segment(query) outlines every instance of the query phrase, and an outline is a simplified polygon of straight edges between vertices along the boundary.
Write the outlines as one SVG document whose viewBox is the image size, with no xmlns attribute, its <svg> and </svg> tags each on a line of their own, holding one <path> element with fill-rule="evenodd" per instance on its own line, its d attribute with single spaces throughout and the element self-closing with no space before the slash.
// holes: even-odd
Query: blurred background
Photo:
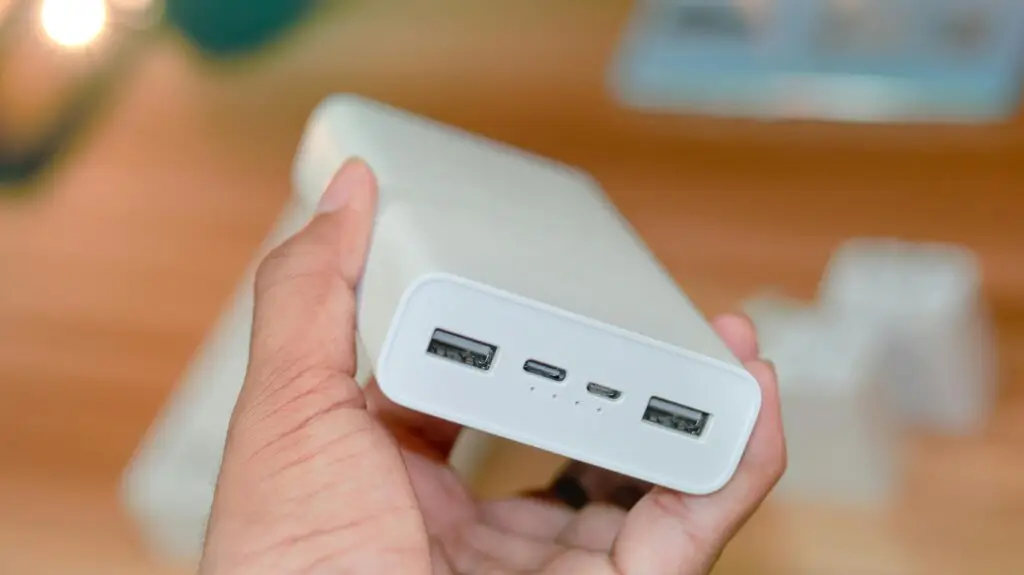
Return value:
<svg viewBox="0 0 1024 575">
<path fill-rule="evenodd" d="M 1020 4 L 1007 2 L 900 2 L 903 29 L 863 28 L 914 42 L 853 41 L 875 50 L 824 58 L 812 39 L 845 37 L 807 27 L 806 3 L 731 3 L 731 12 L 679 12 L 680 1 L 643 5 L 625 0 L 107 0 L 0 0 L 0 573 L 188 573 L 151 553 L 118 496 L 120 477 L 290 196 L 289 175 L 293 154 L 310 110 L 328 93 L 351 90 L 585 168 L 598 178 L 623 213 L 706 314 L 748 307 L 759 293 L 785 294 L 787 305 L 758 306 L 785 381 L 807 381 L 842 379 L 845 393 L 820 394 L 792 414 L 795 438 L 833 432 L 869 456 L 836 461 L 831 473 L 807 470 L 784 497 L 772 498 L 726 552 L 716 574 L 1003 574 L 1024 572 L 1024 181 L 1024 125 L 1016 113 Z M 787 334 L 815 332 L 779 310 L 815 305 L 827 275 L 832 294 L 849 282 L 887 302 L 913 302 L 930 293 L 954 294 L 902 320 L 950 337 L 926 342 L 948 358 L 976 345 L 993 352 L 992 374 L 980 368 L 950 384 L 968 399 L 994 393 L 992 404 L 976 399 L 969 432 L 928 423 L 875 434 L 878 426 L 825 428 L 806 415 L 824 405 L 850 420 L 876 421 L 866 379 L 896 382 L 893 370 L 861 376 L 854 368 L 809 368 Z M 547 483 L 563 462 L 521 446 L 504 445 L 491 454 L 476 481 L 480 494 L 499 495 Z M 837 476 L 889 476 L 855 464 L 898 443 L 907 447 L 888 456 L 901 470 L 882 496 L 865 503 Z M 837 260 L 837 248 L 862 237 L 899 238 L 904 248 L 871 245 Z M 834 14 L 822 0 L 824 22 L 873 21 L 851 1 Z M 949 6 L 983 11 L 927 28 Z M 944 53 L 938 31 L 949 31 L 962 51 Z M 957 371 L 981 361 L 973 355 L 953 364 Z M 927 386 L 909 394 L 928 403 Z M 842 337 L 831 351 L 853 349 Z"/>
</svg>

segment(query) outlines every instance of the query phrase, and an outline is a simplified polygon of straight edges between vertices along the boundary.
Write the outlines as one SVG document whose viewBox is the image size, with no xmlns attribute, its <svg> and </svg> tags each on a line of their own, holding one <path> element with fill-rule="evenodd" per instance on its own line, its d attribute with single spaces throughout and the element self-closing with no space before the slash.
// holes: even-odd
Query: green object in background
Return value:
<svg viewBox="0 0 1024 575">
<path fill-rule="evenodd" d="M 280 37 L 282 33 L 301 22 L 323 0 L 163 0 L 152 3 L 154 18 L 141 27 L 132 27 L 132 20 L 123 18 L 115 11 L 108 25 L 116 32 L 114 45 L 105 46 L 104 60 L 91 75 L 83 79 L 61 108 L 54 113 L 43 133 L 31 142 L 8 141 L 5 136 L 0 113 L 0 196 L 23 189 L 40 175 L 48 172 L 85 126 L 144 47 L 143 39 L 162 27 L 175 29 L 211 60 L 245 56 L 257 52 Z M 8 7 L 0 21 L 0 65 L 5 53 L 3 40 L 10 29 L 37 25 L 36 0 L 0 0 L 0 5 Z"/>
<path fill-rule="evenodd" d="M 300 21 L 318 2 L 314 0 L 166 0 L 165 11 L 166 23 L 176 28 L 206 55 L 215 58 L 239 56 L 258 49 L 273 41 L 285 30 Z"/>
</svg>

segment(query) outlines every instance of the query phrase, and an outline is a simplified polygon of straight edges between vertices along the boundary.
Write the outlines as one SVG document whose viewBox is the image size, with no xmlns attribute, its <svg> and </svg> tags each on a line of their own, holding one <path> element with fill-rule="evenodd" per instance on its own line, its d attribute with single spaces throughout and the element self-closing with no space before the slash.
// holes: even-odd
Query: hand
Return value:
<svg viewBox="0 0 1024 575">
<path fill-rule="evenodd" d="M 355 381 L 355 288 L 361 276 L 375 212 L 376 182 L 367 165 L 355 160 L 342 168 L 322 199 L 319 213 L 307 227 L 268 256 L 257 274 L 254 325 L 248 374 L 233 415 L 209 525 L 200 573 L 207 575 L 367 574 L 381 575 L 533 573 L 583 575 L 694 575 L 707 573 L 726 544 L 765 498 L 786 466 L 778 396 L 772 367 L 759 359 L 754 330 L 747 319 L 726 315 L 714 321 L 716 329 L 763 387 L 763 409 L 735 478 L 720 492 L 699 498 L 654 487 L 629 511 L 598 503 L 578 510 L 532 498 L 477 502 L 445 461 L 459 430 L 455 425 L 397 407 L 384 398 L 373 382 L 363 392 Z"/>
</svg>

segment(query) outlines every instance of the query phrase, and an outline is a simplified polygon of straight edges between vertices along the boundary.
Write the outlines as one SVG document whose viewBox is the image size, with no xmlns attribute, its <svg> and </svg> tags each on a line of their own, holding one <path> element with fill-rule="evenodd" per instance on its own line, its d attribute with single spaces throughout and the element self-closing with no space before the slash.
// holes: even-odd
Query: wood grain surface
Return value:
<svg viewBox="0 0 1024 575">
<path fill-rule="evenodd" d="M 1022 122 L 994 128 L 919 128 L 773 124 L 634 114 L 617 108 L 605 93 L 606 68 L 629 10 L 625 0 L 452 0 L 444 2 L 378 0 L 340 3 L 264 56 L 231 65 L 204 64 L 176 37 L 158 38 L 58 168 L 30 196 L 0 200 L 0 573 L 163 573 L 143 551 L 114 497 L 119 473 L 223 304 L 287 195 L 290 160 L 307 114 L 320 97 L 332 91 L 355 90 L 592 170 L 681 284 L 708 313 L 725 311 L 756 290 L 773 285 L 798 296 L 811 296 L 830 250 L 847 236 L 873 234 L 964 242 L 980 253 L 1000 332 L 1004 387 L 997 415 L 981 438 L 915 437 L 906 494 L 891 510 L 767 506 L 728 550 L 717 572 L 736 575 L 1003 574 L 1024 572 L 1024 165 Z M 482 488 L 498 494 L 546 479 L 556 461 L 520 447 L 503 451 Z"/>
</svg>

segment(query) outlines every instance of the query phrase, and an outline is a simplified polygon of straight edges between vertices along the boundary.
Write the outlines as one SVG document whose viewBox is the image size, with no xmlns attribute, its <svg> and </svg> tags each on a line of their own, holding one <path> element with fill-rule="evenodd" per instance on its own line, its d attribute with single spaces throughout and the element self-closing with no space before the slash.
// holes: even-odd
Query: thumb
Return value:
<svg viewBox="0 0 1024 575">
<path fill-rule="evenodd" d="M 248 373 L 232 419 L 209 525 L 202 573 L 288 574 L 297 572 L 418 573 L 429 563 L 429 548 L 414 494 L 397 444 L 380 423 L 367 413 L 364 395 L 354 379 L 356 291 L 369 244 L 376 206 L 376 182 L 369 168 L 358 159 L 343 166 L 325 193 L 316 216 L 308 226 L 266 257 L 257 273 L 254 318 Z"/>
</svg>

